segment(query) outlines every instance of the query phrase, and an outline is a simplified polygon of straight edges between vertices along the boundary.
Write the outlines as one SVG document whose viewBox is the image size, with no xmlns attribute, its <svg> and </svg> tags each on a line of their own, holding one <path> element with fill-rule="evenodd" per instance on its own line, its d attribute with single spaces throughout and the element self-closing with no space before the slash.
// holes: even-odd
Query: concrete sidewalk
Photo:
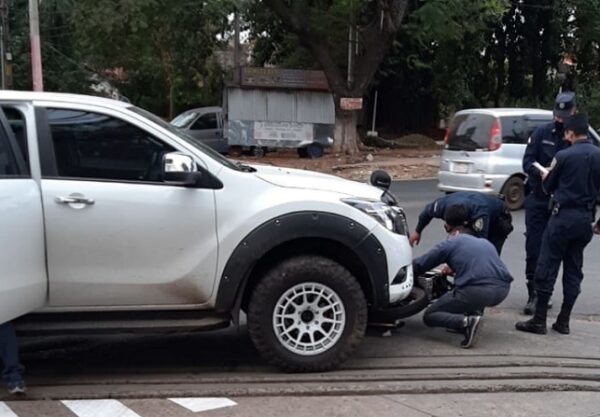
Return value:
<svg viewBox="0 0 600 417">
<path fill-rule="evenodd" d="M 397 395 L 356 397 L 314 397 L 306 398 L 288 397 L 266 398 L 232 398 L 238 405 L 234 407 L 202 413 L 206 417 L 229 417 L 247 416 L 278 417 L 282 416 L 305 417 L 325 416 L 332 417 L 361 417 L 365 416 L 388 417 L 476 417 L 488 416 L 493 417 L 595 417 L 600 416 L 600 394 L 585 392 L 563 392 L 561 393 L 509 393 L 475 394 Z"/>
<path fill-rule="evenodd" d="M 541 357 L 547 356 L 552 357 L 587 358 L 600 359 L 600 322 L 596 316 L 576 316 L 571 321 L 571 335 L 561 335 L 550 328 L 559 311 L 555 308 L 548 311 L 548 335 L 538 335 L 517 331 L 514 326 L 517 321 L 526 320 L 532 317 L 523 315 L 516 311 L 489 307 L 485 312 L 479 343 L 471 349 L 460 349 L 459 344 L 462 339 L 461 335 L 449 333 L 439 328 L 429 328 L 424 325 L 420 315 L 406 319 L 404 326 L 393 330 L 391 337 L 380 337 L 384 329 L 369 329 L 369 343 L 363 343 L 354 358 L 387 355 L 391 357 L 414 356 L 423 357 L 440 356 L 454 356 L 458 357 L 478 355 L 495 356 L 504 356 L 511 355 Z"/>
</svg>

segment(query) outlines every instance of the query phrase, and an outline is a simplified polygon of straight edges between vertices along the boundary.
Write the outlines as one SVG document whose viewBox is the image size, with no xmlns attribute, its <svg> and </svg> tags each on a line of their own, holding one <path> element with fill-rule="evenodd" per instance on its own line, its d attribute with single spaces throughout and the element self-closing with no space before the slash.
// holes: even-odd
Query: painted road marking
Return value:
<svg viewBox="0 0 600 417">
<path fill-rule="evenodd" d="M 4 402 L 0 402 L 0 417 L 18 417 Z"/>
<path fill-rule="evenodd" d="M 195 413 L 205 411 L 234 406 L 238 404 L 233 401 L 226 398 L 169 398 L 169 400 Z"/>
<path fill-rule="evenodd" d="M 61 401 L 63 404 L 79 417 L 140 417 L 140 416 L 117 400 L 107 399 L 103 399 L 101 400 L 65 400 Z"/>
</svg>

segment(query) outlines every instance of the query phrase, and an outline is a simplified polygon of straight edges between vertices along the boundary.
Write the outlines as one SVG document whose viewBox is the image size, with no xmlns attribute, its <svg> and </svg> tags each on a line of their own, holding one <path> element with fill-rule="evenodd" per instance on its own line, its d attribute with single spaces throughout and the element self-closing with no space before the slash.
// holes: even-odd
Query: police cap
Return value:
<svg viewBox="0 0 600 417">
<path fill-rule="evenodd" d="M 588 118 L 586 114 L 582 113 L 578 113 L 565 119 L 563 123 L 564 129 L 565 131 L 569 130 L 574 132 L 577 135 L 583 135 L 588 133 Z"/>
<path fill-rule="evenodd" d="M 563 119 L 569 117 L 573 113 L 573 109 L 577 106 L 576 97 L 574 92 L 567 91 L 559 93 L 556 97 L 553 112 L 555 117 L 559 117 Z"/>
</svg>

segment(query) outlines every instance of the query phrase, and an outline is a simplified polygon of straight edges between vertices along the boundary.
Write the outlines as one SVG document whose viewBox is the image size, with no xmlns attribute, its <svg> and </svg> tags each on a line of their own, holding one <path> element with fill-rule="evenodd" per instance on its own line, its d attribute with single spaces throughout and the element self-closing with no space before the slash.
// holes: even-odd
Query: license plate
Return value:
<svg viewBox="0 0 600 417">
<path fill-rule="evenodd" d="M 452 166 L 452 172 L 459 173 L 467 173 L 469 170 L 469 164 L 465 163 L 453 163 Z"/>
</svg>

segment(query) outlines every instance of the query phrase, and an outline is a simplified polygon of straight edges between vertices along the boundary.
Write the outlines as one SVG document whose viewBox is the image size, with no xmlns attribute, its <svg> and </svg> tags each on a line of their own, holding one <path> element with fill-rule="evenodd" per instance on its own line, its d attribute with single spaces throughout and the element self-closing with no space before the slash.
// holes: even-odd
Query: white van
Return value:
<svg viewBox="0 0 600 417">
<path fill-rule="evenodd" d="M 488 109 L 470 109 L 457 112 L 452 120 L 445 139 L 446 147 L 442 154 L 440 166 L 438 188 L 444 192 L 467 191 L 476 191 L 488 194 L 503 194 L 509 207 L 514 210 L 521 208 L 525 197 L 525 184 L 526 175 L 522 169 L 522 159 L 528 139 L 537 127 L 553 120 L 553 111 L 521 108 L 490 108 Z M 600 145 L 600 136 L 590 127 L 590 136 L 596 143 Z"/>
</svg>

